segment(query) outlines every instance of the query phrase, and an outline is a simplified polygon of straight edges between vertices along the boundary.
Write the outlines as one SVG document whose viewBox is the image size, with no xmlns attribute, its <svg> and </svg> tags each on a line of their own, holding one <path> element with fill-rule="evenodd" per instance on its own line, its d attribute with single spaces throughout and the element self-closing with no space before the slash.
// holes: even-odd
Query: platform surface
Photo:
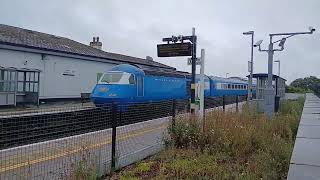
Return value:
<svg viewBox="0 0 320 180">
<path fill-rule="evenodd" d="M 304 107 L 301 118 L 295 143 L 290 163 L 290 166 L 288 174 L 288 180 L 316 180 L 320 179 L 320 98 L 313 94 L 307 93 Z"/>
</svg>

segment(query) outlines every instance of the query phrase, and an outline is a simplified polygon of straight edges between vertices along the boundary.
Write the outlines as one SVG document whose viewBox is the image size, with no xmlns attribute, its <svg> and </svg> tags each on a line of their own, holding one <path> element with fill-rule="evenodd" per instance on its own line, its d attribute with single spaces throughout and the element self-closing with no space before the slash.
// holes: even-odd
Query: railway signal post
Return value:
<svg viewBox="0 0 320 180">
<path fill-rule="evenodd" d="M 195 102 L 195 92 L 196 84 L 195 86 L 196 72 L 196 51 L 197 37 L 195 34 L 195 28 L 192 28 L 192 35 L 190 36 L 174 36 L 162 39 L 163 42 L 167 42 L 167 44 L 158 44 L 157 47 L 158 57 L 166 57 L 187 56 L 191 56 L 192 71 L 191 86 L 191 101 L 190 110 L 193 115 L 196 107 Z M 190 42 L 185 42 L 185 41 L 189 41 Z"/>
</svg>

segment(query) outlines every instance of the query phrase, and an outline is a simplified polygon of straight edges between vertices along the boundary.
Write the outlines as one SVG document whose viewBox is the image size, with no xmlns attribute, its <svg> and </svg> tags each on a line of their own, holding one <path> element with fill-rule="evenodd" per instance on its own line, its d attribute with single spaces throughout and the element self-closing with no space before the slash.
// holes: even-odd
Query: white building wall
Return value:
<svg viewBox="0 0 320 180">
<path fill-rule="evenodd" d="M 55 98 L 79 98 L 82 91 L 87 93 L 91 92 L 97 80 L 97 74 L 104 72 L 110 69 L 114 64 L 107 63 L 87 60 L 64 57 L 48 55 L 46 55 L 44 60 L 42 60 L 41 54 L 31 53 L 25 52 L 0 49 L 0 66 L 6 67 L 27 68 L 33 68 L 41 70 L 40 77 L 40 99 Z"/>
</svg>

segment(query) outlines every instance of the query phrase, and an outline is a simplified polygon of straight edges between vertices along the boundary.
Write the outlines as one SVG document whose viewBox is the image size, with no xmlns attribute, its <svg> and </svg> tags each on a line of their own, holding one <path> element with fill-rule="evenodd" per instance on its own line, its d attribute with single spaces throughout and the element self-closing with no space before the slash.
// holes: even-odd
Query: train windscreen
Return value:
<svg viewBox="0 0 320 180">
<path fill-rule="evenodd" d="M 108 72 L 103 75 L 100 80 L 99 83 L 104 84 L 135 84 L 134 76 L 132 74 L 124 72 Z"/>
</svg>

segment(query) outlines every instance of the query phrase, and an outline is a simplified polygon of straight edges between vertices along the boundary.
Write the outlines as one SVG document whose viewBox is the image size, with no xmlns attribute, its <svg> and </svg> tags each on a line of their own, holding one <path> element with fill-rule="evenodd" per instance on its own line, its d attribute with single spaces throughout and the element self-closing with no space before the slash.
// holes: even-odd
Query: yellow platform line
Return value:
<svg viewBox="0 0 320 180">
<path fill-rule="evenodd" d="M 82 148 L 78 148 L 73 150 L 65 152 L 64 152 L 49 156 L 33 160 L 30 161 L 4 167 L 0 169 L 0 173 L 20 168 L 27 166 L 29 166 L 47 161 L 52 160 L 66 156 L 74 154 L 83 150 Z M 122 136 L 121 135 L 118 139 L 117 137 L 117 141 L 121 141 L 126 140 L 130 138 L 136 137 L 143 134 L 157 130 L 163 129 L 169 126 L 167 125 L 163 125 L 155 128 L 146 128 L 146 129 L 142 131 L 138 131 L 134 133 Z M 88 149 L 94 149 L 104 145 L 110 144 L 113 142 L 110 140 L 108 140 L 103 142 L 95 144 L 89 146 Z"/>
</svg>

